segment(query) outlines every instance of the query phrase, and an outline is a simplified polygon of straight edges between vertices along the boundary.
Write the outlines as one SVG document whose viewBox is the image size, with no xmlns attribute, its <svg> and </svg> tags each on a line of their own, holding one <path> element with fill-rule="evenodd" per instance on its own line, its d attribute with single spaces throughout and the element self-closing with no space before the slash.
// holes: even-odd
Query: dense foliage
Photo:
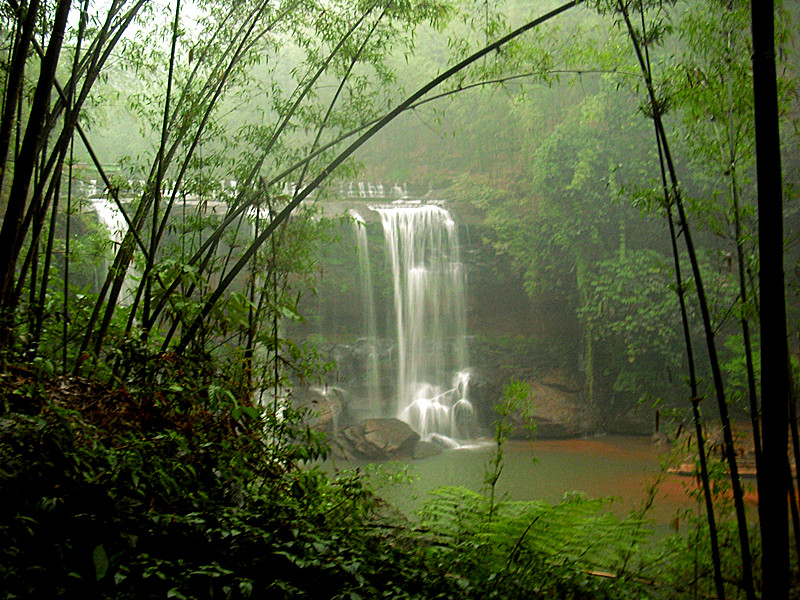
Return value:
<svg viewBox="0 0 800 600">
<path fill-rule="evenodd" d="M 0 381 L 0 444 L 1 572 L 3 598 L 75 597 L 126 598 L 634 598 L 687 597 L 710 588 L 704 522 L 688 510 L 681 534 L 654 545 L 648 515 L 658 490 L 657 480 L 643 508 L 624 519 L 609 512 L 612 500 L 593 500 L 571 493 L 560 503 L 512 502 L 495 495 L 508 428 L 503 426 L 524 388 L 518 382 L 507 387 L 505 401 L 498 407 L 497 458 L 487 466 L 484 494 L 457 487 L 438 489 L 420 512 L 418 521 L 408 521 L 371 491 L 370 479 L 354 471 L 326 474 L 313 464 L 328 453 L 324 439 L 303 424 L 303 414 L 286 412 L 278 421 L 245 397 L 236 396 L 217 371 L 176 360 L 169 365 L 170 378 L 136 389 L 112 387 L 73 377 L 52 378 L 15 366 Z M 735 550 L 735 529 L 729 507 L 721 512 L 728 576 L 734 583 L 740 571 Z M 721 506 L 728 506 L 724 469 L 718 467 L 716 493 Z"/>
<path fill-rule="evenodd" d="M 301 464 L 325 456 L 325 445 L 288 413 L 280 423 L 263 421 L 264 413 L 245 398 L 236 398 L 216 375 L 184 365 L 183 378 L 171 378 L 169 385 L 155 385 L 139 390 L 113 389 L 76 378 L 46 380 L 18 368 L 3 379 L 2 460 L 2 589 L 4 598 L 60 597 L 163 598 L 394 597 L 392 579 L 410 592 L 414 588 L 413 553 L 405 558 L 407 572 L 386 573 L 399 549 L 381 539 L 379 524 L 368 519 L 376 504 L 357 478 L 344 474 L 331 481 L 316 469 L 299 468 Z"/>
</svg>

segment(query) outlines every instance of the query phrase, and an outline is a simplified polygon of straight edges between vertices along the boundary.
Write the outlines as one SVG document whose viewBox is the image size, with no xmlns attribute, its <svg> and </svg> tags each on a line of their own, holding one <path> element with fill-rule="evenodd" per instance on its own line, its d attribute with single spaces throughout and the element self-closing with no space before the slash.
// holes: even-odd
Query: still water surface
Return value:
<svg viewBox="0 0 800 600">
<path fill-rule="evenodd" d="M 665 450 L 653 445 L 648 437 L 618 436 L 610 435 L 596 438 L 549 441 L 507 441 L 503 471 L 498 486 L 499 492 L 507 495 L 510 500 L 529 500 L 540 499 L 553 503 L 559 502 L 568 492 L 581 492 L 591 497 L 614 497 L 613 511 L 621 516 L 640 507 L 647 496 L 646 486 L 662 471 L 660 463 L 665 456 Z M 382 488 L 379 494 L 409 516 L 426 500 L 430 491 L 441 486 L 462 486 L 479 492 L 483 485 L 485 471 L 496 449 L 493 444 L 485 442 L 473 446 L 446 451 L 439 456 L 407 462 L 418 478 L 414 483 Z M 693 479 L 665 473 L 656 495 L 655 508 L 649 517 L 662 524 L 670 523 L 678 509 L 696 505 L 686 494 L 685 488 L 693 484 Z M 335 461 L 338 468 L 354 468 L 365 463 Z"/>
</svg>

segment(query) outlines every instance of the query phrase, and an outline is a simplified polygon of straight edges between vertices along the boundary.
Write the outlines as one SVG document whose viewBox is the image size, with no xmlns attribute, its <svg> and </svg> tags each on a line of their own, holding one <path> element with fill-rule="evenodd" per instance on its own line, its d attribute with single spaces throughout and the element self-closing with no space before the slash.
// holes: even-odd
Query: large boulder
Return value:
<svg viewBox="0 0 800 600">
<path fill-rule="evenodd" d="M 430 458 L 443 453 L 444 447 L 434 442 L 419 440 L 415 446 L 413 454 L 413 459 L 421 459 Z"/>
<path fill-rule="evenodd" d="M 590 411 L 583 406 L 580 400 L 580 386 L 561 372 L 551 372 L 538 381 L 529 382 L 530 392 L 524 407 L 511 417 L 514 427 L 511 437 L 519 439 L 535 438 L 540 439 L 560 439 L 583 436 L 590 432 L 594 425 Z M 526 416 L 536 422 L 535 434 L 528 429 Z"/>
<path fill-rule="evenodd" d="M 330 434 L 336 434 L 343 416 L 343 408 L 347 401 L 347 395 L 344 389 L 333 387 L 311 387 L 307 388 L 297 388 L 293 390 L 293 404 L 295 409 L 305 411 L 303 422 L 313 430 Z"/>
<path fill-rule="evenodd" d="M 417 444 L 420 438 L 406 423 L 396 418 L 374 418 L 365 420 L 344 430 L 334 440 L 332 446 L 334 453 L 344 458 L 362 458 L 380 460 L 391 459 L 403 456 L 413 456 Z"/>
</svg>

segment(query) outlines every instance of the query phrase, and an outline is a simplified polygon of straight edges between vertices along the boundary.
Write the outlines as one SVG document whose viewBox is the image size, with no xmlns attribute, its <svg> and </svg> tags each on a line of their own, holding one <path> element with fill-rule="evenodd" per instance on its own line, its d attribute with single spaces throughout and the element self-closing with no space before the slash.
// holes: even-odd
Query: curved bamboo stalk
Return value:
<svg viewBox="0 0 800 600">
<path fill-rule="evenodd" d="M 229 271 L 209 297 L 175 348 L 178 353 L 185 351 L 204 321 L 226 290 L 260 247 L 314 189 L 318 187 L 340 165 L 362 145 L 401 113 L 440 84 L 478 60 L 528 31 L 552 19 L 579 4 L 581 0 L 567 3 L 524 25 L 461 61 L 426 84 L 388 113 L 344 150 L 333 160 L 299 193 L 294 197 L 255 240 L 239 260 Z"/>
</svg>

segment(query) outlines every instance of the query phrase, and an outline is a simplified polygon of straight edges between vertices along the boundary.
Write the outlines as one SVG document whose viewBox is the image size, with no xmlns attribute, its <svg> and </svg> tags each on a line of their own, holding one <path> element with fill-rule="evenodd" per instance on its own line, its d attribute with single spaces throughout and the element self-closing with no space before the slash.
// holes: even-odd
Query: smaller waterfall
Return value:
<svg viewBox="0 0 800 600">
<path fill-rule="evenodd" d="M 377 334 L 373 288 L 367 234 L 364 218 L 356 211 L 351 209 L 350 213 L 357 242 L 357 249 L 361 282 L 361 297 L 364 313 L 366 340 L 366 351 L 365 372 L 368 397 L 368 411 L 375 416 L 381 414 L 380 382 L 377 347 Z"/>
<path fill-rule="evenodd" d="M 90 200 L 100 223 L 109 231 L 109 238 L 114 246 L 114 253 L 118 250 L 119 245 L 121 244 L 128 229 L 128 227 L 122 214 L 116 205 L 106 198 L 95 198 Z M 125 277 L 119 299 L 119 306 L 128 306 L 133 302 L 136 292 L 136 284 L 131 280 L 132 270 L 131 266 Z"/>
<path fill-rule="evenodd" d="M 126 223 L 120 211 L 110 200 L 103 198 L 91 199 L 92 204 L 100 222 L 106 227 L 109 232 L 111 241 L 116 245 L 121 243 L 128 228 Z"/>
</svg>

